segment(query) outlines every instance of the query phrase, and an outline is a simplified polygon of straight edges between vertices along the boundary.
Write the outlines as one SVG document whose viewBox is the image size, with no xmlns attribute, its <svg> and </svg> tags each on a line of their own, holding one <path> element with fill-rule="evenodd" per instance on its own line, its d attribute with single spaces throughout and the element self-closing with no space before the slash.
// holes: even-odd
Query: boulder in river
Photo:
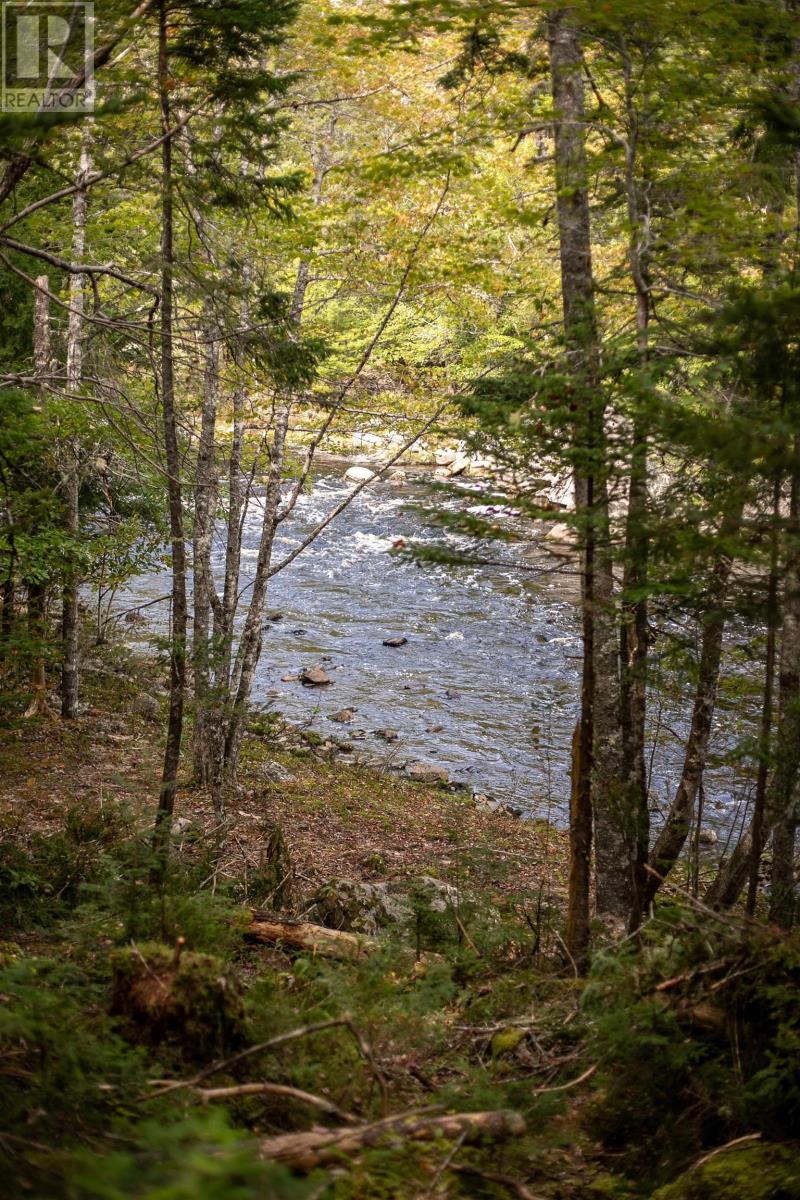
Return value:
<svg viewBox="0 0 800 1200">
<path fill-rule="evenodd" d="M 428 763 L 418 762 L 408 767 L 407 773 L 410 778 L 416 781 L 431 784 L 447 784 L 451 781 L 449 773 L 445 768 Z"/>
<path fill-rule="evenodd" d="M 379 729 L 374 731 L 375 736 L 387 742 L 393 742 L 398 740 L 399 736 L 398 731 L 386 728 L 384 729 Z"/>
<path fill-rule="evenodd" d="M 577 534 L 574 526 L 562 522 L 551 524 L 544 536 L 544 540 L 549 543 L 553 543 L 566 546 L 574 546 L 577 542 Z"/>
<path fill-rule="evenodd" d="M 466 472 L 470 465 L 470 458 L 465 454 L 459 453 L 448 467 L 448 473 L 449 477 L 455 477 Z"/>
<path fill-rule="evenodd" d="M 312 667 L 308 668 L 303 668 L 299 676 L 299 680 L 304 686 L 315 687 L 330 685 L 333 682 L 325 670 L 320 667 Z"/>
<path fill-rule="evenodd" d="M 345 708 L 329 715 L 328 720 L 338 723 L 350 723 L 354 718 L 356 710 L 349 708 Z"/>
<path fill-rule="evenodd" d="M 398 648 L 408 644 L 408 638 L 401 635 L 384 639 L 382 644 L 387 647 Z"/>
<path fill-rule="evenodd" d="M 351 466 L 346 470 L 344 478 L 348 481 L 356 483 L 367 482 L 371 480 L 375 477 L 375 472 L 369 468 L 362 466 Z"/>
</svg>

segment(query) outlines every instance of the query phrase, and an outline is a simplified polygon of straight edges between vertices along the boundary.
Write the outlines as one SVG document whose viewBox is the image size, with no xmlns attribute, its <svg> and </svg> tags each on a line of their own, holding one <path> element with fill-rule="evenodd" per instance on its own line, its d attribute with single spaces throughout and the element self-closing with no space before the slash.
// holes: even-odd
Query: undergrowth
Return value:
<svg viewBox="0 0 800 1200">
<path fill-rule="evenodd" d="M 588 981 L 579 981 L 555 952 L 543 953 L 539 932 L 519 905 L 470 884 L 454 907 L 435 909 L 425 888 L 409 880 L 410 919 L 387 932 L 379 948 L 362 959 L 341 961 L 251 944 L 241 889 L 215 877 L 212 852 L 174 854 L 170 869 L 154 887 L 148 837 L 125 810 L 84 806 L 50 837 L 8 838 L 0 845 L 1 901 L 6 940 L 0 945 L 0 1166 L 5 1194 L 52 1200 L 282 1199 L 399 1200 L 425 1196 L 508 1197 L 518 1186 L 545 1200 L 651 1197 L 667 1200 L 798 1200 L 797 1144 L 800 1140 L 800 1008 L 800 941 L 758 925 L 688 907 L 663 907 L 640 937 L 596 954 Z M 260 1158 L 262 1139 L 348 1120 L 362 1124 L 413 1109 L 445 1114 L 510 1109 L 524 1116 L 528 1133 L 493 1145 L 385 1139 L 333 1168 L 297 1176 Z M 336 1111 L 322 1113 L 299 1094 L 202 1095 L 202 1089 L 232 1088 L 262 1080 L 311 1094 Z M 231 1056 L 307 1026 L 323 1027 L 230 1062 Z"/>
</svg>

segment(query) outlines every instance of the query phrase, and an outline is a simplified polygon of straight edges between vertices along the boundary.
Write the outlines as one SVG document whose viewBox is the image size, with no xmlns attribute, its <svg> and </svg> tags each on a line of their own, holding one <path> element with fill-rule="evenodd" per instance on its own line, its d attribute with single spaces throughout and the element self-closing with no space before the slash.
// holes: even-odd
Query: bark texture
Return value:
<svg viewBox="0 0 800 1200">
<path fill-rule="evenodd" d="M 79 694 L 78 593 L 79 575 L 74 548 L 65 571 L 62 601 L 62 642 L 61 715 L 65 720 L 77 717 Z M 69 396 L 75 396 L 81 388 L 83 369 L 84 298 L 84 278 L 79 272 L 70 275 L 66 365 L 66 386 Z M 80 531 L 79 497 L 80 487 L 80 457 L 77 441 L 68 438 L 62 453 L 62 475 L 65 499 L 65 529 L 75 548 Z M 88 198 L 85 181 L 91 169 L 88 129 L 83 136 L 76 190 L 73 200 L 72 262 L 79 265 L 85 257 Z"/>
<path fill-rule="evenodd" d="M 573 854 L 584 854 L 587 837 L 586 823 L 590 810 L 594 815 L 597 911 L 627 918 L 633 901 L 629 838 L 625 826 L 621 792 L 621 755 L 618 645 L 614 612 L 604 447 L 603 401 L 599 378 L 599 350 L 596 323 L 586 162 L 583 63 L 580 39 L 567 11 L 561 8 L 548 19 L 552 93 L 556 115 L 554 130 L 556 187 L 565 339 L 569 364 L 579 382 L 580 400 L 573 407 L 573 435 L 576 459 L 575 476 L 576 507 L 581 538 L 584 659 L 581 714 L 582 752 L 575 758 L 580 774 L 575 784 L 575 811 L 584 825 L 574 831 Z M 579 898 L 577 887 L 571 899 L 585 911 L 574 912 L 569 927 L 581 931 L 586 925 L 589 897 Z"/>
<path fill-rule="evenodd" d="M 31 676 L 31 699 L 24 715 L 28 718 L 52 715 L 47 702 L 47 689 L 44 650 L 47 634 L 47 585 L 40 573 L 27 580 L 27 607 L 28 629 L 33 655 L 33 664 Z M 35 281 L 33 317 L 33 339 L 34 373 L 39 383 L 41 403 L 45 403 L 47 392 L 47 381 L 52 371 L 52 356 L 49 299 L 49 279 L 47 275 L 39 275 Z"/>
<path fill-rule="evenodd" d="M 170 98 L 170 85 L 168 55 L 168 12 L 166 0 L 160 0 L 158 42 L 158 83 L 162 134 L 161 221 L 160 385 L 171 548 L 172 586 L 169 709 L 166 744 L 154 839 L 154 849 L 159 860 L 163 861 L 169 842 L 180 758 L 184 711 L 187 627 L 187 578 L 182 499 L 181 464 L 175 405 L 173 316 L 174 296 L 174 214 Z"/>
</svg>

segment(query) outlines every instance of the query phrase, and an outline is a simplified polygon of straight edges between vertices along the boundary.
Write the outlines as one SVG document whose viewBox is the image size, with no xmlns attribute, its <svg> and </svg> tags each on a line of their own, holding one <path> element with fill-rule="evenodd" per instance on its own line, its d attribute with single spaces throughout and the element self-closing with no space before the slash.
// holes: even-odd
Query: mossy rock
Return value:
<svg viewBox="0 0 800 1200">
<path fill-rule="evenodd" d="M 134 1039 L 152 1044 L 171 1043 L 178 1046 L 187 1059 L 204 1059 L 229 1052 L 245 1040 L 245 1007 L 240 983 L 220 959 L 209 955 L 184 952 L 158 944 L 144 944 L 117 951 L 112 957 L 112 1014 L 123 1018 Z"/>
<path fill-rule="evenodd" d="M 754 1144 L 735 1148 L 715 1156 L 700 1167 L 688 1171 L 678 1179 L 655 1193 L 653 1200 L 800 1200 L 800 1146 L 784 1146 L 764 1144 Z"/>
<path fill-rule="evenodd" d="M 402 925 L 408 922 L 412 915 L 411 906 L 402 896 L 392 895 L 386 883 L 368 883 L 350 879 L 334 878 L 322 885 L 313 896 L 306 907 L 310 919 L 331 928 L 374 936 L 387 927 Z"/>
</svg>

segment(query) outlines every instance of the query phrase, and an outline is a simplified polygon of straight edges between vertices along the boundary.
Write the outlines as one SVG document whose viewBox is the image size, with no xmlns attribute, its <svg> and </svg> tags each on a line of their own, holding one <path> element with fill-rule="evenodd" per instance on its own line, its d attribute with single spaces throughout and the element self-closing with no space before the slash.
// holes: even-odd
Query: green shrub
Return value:
<svg viewBox="0 0 800 1200">
<path fill-rule="evenodd" d="M 800 1146 L 785 1147 L 766 1144 L 757 1144 L 737 1147 L 715 1156 L 705 1163 L 692 1168 L 671 1184 L 658 1190 L 652 1200 L 800 1200 Z"/>
<path fill-rule="evenodd" d="M 245 1010 L 241 986 L 237 977 L 220 959 L 209 955 L 186 952 L 156 944 L 145 943 L 116 951 L 112 956 L 112 1013 L 122 1018 L 134 1037 L 155 1045 L 168 1042 L 180 1047 L 183 1058 L 204 1060 L 225 1054 L 242 1044 L 245 1031 Z"/>
<path fill-rule="evenodd" d="M 598 1090 L 588 1116 L 590 1129 L 634 1171 L 652 1175 L 654 1182 L 665 1182 L 693 1155 L 755 1130 L 779 1141 L 800 1137 L 800 1077 L 796 1068 L 800 1051 L 800 935 L 785 937 L 762 926 L 676 909 L 666 911 L 644 931 L 642 947 L 627 946 L 596 959 L 583 1001 L 589 1021 L 591 1056 L 599 1061 Z"/>
</svg>

